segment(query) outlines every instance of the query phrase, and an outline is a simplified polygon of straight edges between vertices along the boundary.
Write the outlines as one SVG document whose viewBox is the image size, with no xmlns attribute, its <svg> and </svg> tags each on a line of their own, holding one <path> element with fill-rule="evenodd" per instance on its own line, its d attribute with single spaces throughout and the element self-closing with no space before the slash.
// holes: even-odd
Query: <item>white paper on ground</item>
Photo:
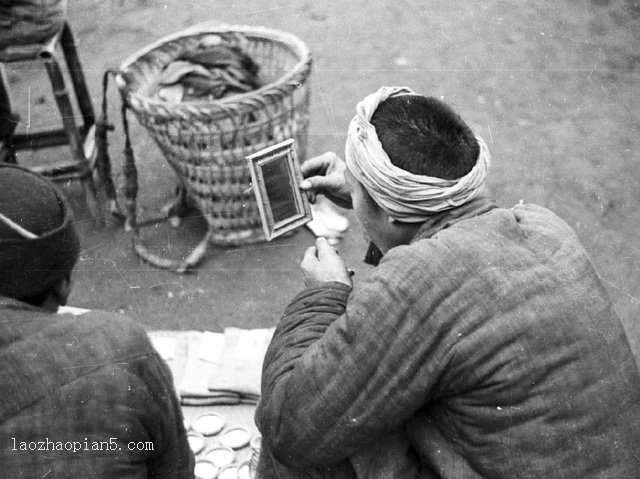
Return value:
<svg viewBox="0 0 640 479">
<path fill-rule="evenodd" d="M 176 337 L 150 337 L 152 344 L 162 359 L 166 361 L 170 361 L 174 359 L 176 350 Z"/>
<path fill-rule="evenodd" d="M 200 342 L 197 355 L 198 358 L 211 363 L 220 363 L 225 342 L 224 333 L 216 333 L 208 331 L 205 331 Z"/>
</svg>

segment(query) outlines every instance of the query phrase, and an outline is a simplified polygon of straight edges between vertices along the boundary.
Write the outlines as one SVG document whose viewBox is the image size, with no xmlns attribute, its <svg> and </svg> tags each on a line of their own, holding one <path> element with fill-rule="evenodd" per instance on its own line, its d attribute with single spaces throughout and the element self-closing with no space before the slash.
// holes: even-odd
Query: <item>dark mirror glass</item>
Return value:
<svg viewBox="0 0 640 479">
<path fill-rule="evenodd" d="M 289 170 L 286 157 L 279 157 L 262 165 L 262 171 L 265 187 L 270 204 L 274 222 L 275 223 L 285 220 L 298 213 L 294 191 L 295 186 L 293 183 Z"/>
</svg>

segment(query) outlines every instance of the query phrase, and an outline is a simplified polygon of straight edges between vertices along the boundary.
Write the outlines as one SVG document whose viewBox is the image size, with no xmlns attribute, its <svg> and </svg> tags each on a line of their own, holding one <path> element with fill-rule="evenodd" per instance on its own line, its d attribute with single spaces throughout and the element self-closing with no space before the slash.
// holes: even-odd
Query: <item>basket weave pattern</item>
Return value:
<svg viewBox="0 0 640 479">
<path fill-rule="evenodd" d="M 188 193 L 207 220 L 213 243 L 227 245 L 248 243 L 263 239 L 259 210 L 252 191 L 248 191 L 251 182 L 246 156 L 289 138 L 295 138 L 298 157 L 303 161 L 306 156 L 307 134 L 309 119 L 309 90 L 308 79 L 311 67 L 311 56 L 305 44 L 293 35 L 275 30 L 258 27 L 208 25 L 195 27 L 162 39 L 126 60 L 120 68 L 118 85 L 128 106 L 157 143 Z M 158 79 L 164 67 L 184 52 L 195 49 L 200 42 L 212 35 L 219 36 L 224 42 L 241 47 L 260 67 L 261 88 L 247 93 L 234 95 L 215 100 L 188 101 L 179 103 L 165 102 L 156 96 Z"/>
</svg>

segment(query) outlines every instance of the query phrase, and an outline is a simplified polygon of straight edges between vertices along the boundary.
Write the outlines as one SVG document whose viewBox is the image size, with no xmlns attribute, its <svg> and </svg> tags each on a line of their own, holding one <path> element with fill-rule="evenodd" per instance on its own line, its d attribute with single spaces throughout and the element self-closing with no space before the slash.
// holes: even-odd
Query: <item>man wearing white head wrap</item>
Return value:
<svg viewBox="0 0 640 479">
<path fill-rule="evenodd" d="M 450 180 L 424 175 L 417 175 L 396 166 L 392 163 L 379 140 L 375 128 L 370 121 L 378 106 L 388 98 L 403 95 L 416 95 L 411 89 L 400 87 L 383 87 L 360 102 L 357 107 L 357 114 L 350 123 L 346 149 L 346 164 L 353 176 L 364 186 L 371 197 L 395 220 L 414 223 L 424 221 L 426 216 L 462 205 L 477 196 L 483 190 L 485 177 L 490 161 L 489 153 L 485 143 L 480 137 L 476 136 L 480 149 L 477 161 L 470 172 L 460 178 Z"/>
<path fill-rule="evenodd" d="M 635 477 L 640 469 L 640 376 L 624 331 L 589 257 L 568 224 L 543 207 L 522 204 L 510 209 L 501 208 L 483 190 L 489 159 L 486 146 L 447 105 L 404 88 L 383 88 L 361 101 L 349 128 L 345 163 L 331 152 L 303 163 L 304 189 L 325 195 L 341 206 L 352 207 L 368 238 L 379 248 L 376 267 L 358 275 L 355 286 L 340 255 L 322 237 L 306 252 L 301 264 L 306 287 L 285 309 L 264 361 L 261 401 L 255 416 L 264 438 L 259 477 L 408 478 L 472 478 Z"/>
</svg>

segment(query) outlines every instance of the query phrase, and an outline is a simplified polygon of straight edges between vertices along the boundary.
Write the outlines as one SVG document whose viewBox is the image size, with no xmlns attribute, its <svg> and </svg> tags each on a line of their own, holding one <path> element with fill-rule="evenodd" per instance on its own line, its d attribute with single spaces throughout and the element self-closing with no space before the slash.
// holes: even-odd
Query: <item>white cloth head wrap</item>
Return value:
<svg viewBox="0 0 640 479">
<path fill-rule="evenodd" d="M 484 141 L 476 135 L 480 150 L 477 161 L 471 171 L 461 178 L 450 180 L 427 176 L 413 174 L 392 164 L 377 136 L 375 128 L 369 121 L 380 103 L 392 96 L 419 95 L 408 87 L 382 87 L 376 92 L 367 96 L 357 106 L 357 114 L 350 123 L 345 154 L 347 168 L 364 187 L 377 204 L 387 212 L 392 219 L 403 222 L 423 222 L 426 216 L 462 205 L 476 196 L 483 190 L 485 178 L 490 161 L 490 154 Z"/>
</svg>

